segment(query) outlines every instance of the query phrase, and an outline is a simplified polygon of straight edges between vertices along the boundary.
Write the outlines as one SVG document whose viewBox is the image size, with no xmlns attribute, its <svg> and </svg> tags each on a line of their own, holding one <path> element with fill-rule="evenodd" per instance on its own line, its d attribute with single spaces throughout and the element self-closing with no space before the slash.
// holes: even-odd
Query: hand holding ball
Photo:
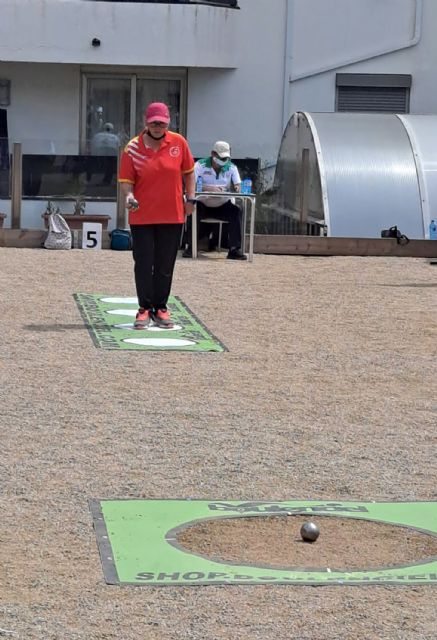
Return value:
<svg viewBox="0 0 437 640">
<path fill-rule="evenodd" d="M 306 542 L 312 542 L 316 541 L 319 536 L 320 532 L 319 527 L 314 523 L 309 521 L 304 523 L 301 527 L 300 532 L 302 539 Z"/>
<path fill-rule="evenodd" d="M 127 208 L 134 211 L 138 209 L 139 208 L 139 204 L 137 200 L 132 197 L 127 200 Z"/>
</svg>

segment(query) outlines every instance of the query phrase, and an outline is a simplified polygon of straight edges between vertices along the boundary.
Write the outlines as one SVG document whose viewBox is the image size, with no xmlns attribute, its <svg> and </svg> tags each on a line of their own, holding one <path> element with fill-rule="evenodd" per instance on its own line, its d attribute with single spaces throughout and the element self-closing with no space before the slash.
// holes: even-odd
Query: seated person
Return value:
<svg viewBox="0 0 437 640">
<path fill-rule="evenodd" d="M 103 125 L 103 130 L 94 135 L 91 141 L 91 155 L 110 156 L 117 156 L 119 152 L 120 142 L 118 135 L 114 133 L 114 124 L 108 122 Z"/>
<path fill-rule="evenodd" d="M 121 142 L 118 135 L 114 133 L 114 127 L 112 123 L 108 122 L 103 125 L 103 130 L 95 134 L 91 141 L 91 156 L 106 156 L 103 158 L 99 158 L 97 161 L 90 165 L 87 171 L 87 181 L 90 181 L 92 176 L 92 168 L 97 167 L 97 171 L 103 173 L 102 184 L 108 185 L 112 183 L 113 178 L 116 172 L 117 166 L 114 157 L 118 156 Z"/>
<path fill-rule="evenodd" d="M 210 157 L 199 160 L 195 163 L 195 173 L 196 181 L 200 176 L 202 180 L 202 190 L 208 192 L 228 192 L 233 191 L 239 194 L 241 187 L 241 179 L 237 167 L 231 162 L 230 145 L 224 141 L 218 141 L 214 144 Z M 206 196 L 197 196 L 197 214 L 198 236 L 202 218 L 216 218 L 227 222 L 229 240 L 228 244 L 229 248 L 227 259 L 246 260 L 246 256 L 241 249 L 242 243 L 242 210 L 235 204 L 235 200 L 228 195 L 221 197 L 204 195 Z M 188 244 L 183 253 L 183 257 L 192 257 L 191 239 L 192 221 L 190 215 L 187 219 L 187 238 Z"/>
</svg>

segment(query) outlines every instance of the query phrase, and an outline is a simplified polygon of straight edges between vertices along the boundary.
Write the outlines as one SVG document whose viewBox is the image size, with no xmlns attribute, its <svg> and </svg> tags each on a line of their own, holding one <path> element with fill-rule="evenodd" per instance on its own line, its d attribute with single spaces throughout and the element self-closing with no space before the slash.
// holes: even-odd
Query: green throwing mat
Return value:
<svg viewBox="0 0 437 640">
<path fill-rule="evenodd" d="M 392 503 L 324 501 L 251 502 L 190 500 L 127 500 L 91 500 L 90 505 L 106 582 L 110 584 L 161 585 L 236 584 L 289 584 L 320 585 L 347 584 L 354 585 L 385 584 L 408 585 L 418 584 L 437 585 L 437 557 L 432 557 L 404 566 L 385 567 L 369 570 L 281 569 L 250 565 L 227 564 L 183 550 L 177 542 L 177 534 L 186 526 L 200 521 L 204 523 L 219 518 L 259 517 L 277 515 L 334 516 L 338 518 L 350 518 L 405 527 L 435 536 L 437 532 L 437 502 L 420 502 Z"/>
<path fill-rule="evenodd" d="M 177 296 L 170 296 L 168 306 L 175 324 L 172 329 L 164 329 L 153 326 L 143 330 L 134 330 L 133 324 L 138 307 L 137 297 L 129 297 L 111 296 L 104 294 L 88 294 L 76 293 L 74 297 L 95 344 L 102 349 L 119 350 L 174 351 L 205 352 L 221 352 L 226 351 L 225 346 L 207 330 L 201 322 Z"/>
</svg>

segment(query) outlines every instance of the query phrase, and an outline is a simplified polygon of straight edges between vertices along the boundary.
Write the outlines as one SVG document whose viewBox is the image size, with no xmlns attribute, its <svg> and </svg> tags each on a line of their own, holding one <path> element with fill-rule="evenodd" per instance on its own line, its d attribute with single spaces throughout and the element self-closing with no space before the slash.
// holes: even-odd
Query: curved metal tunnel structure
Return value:
<svg viewBox="0 0 437 640">
<path fill-rule="evenodd" d="M 299 219 L 302 203 L 302 164 L 303 150 L 308 149 L 307 197 L 308 201 L 308 222 L 327 227 L 328 235 L 339 237 L 380 237 L 381 230 L 396 225 L 407 237 L 419 239 L 428 238 L 431 218 L 437 219 L 437 116 L 357 113 L 319 113 L 297 112 L 291 118 L 284 133 L 278 158 L 274 186 L 274 206 L 278 212 Z"/>
</svg>

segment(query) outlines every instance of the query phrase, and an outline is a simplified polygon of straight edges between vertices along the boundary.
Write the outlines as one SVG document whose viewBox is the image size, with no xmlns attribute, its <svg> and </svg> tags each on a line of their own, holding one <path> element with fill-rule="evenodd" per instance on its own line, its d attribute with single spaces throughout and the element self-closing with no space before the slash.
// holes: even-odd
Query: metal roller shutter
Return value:
<svg viewBox="0 0 437 640">
<path fill-rule="evenodd" d="M 363 112 L 396 113 L 409 113 L 409 88 L 405 87 L 388 87 L 356 86 L 337 86 L 337 111 L 342 112 Z"/>
</svg>

